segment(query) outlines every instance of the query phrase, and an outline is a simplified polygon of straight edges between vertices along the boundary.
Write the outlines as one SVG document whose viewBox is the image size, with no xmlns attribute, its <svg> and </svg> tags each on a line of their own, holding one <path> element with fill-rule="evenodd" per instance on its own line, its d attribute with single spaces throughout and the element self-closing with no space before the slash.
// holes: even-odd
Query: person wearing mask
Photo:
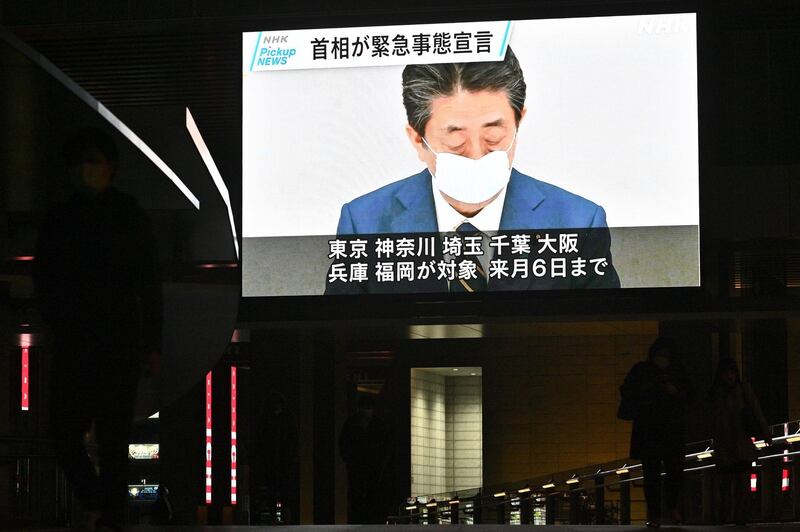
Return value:
<svg viewBox="0 0 800 532">
<path fill-rule="evenodd" d="M 718 520 L 720 524 L 730 522 L 731 518 L 738 525 L 745 525 L 749 509 L 749 477 L 752 462 L 757 459 L 757 451 L 752 440 L 753 436 L 771 443 L 769 429 L 758 400 L 749 384 L 741 380 L 736 362 L 729 357 L 719 361 L 714 382 L 710 391 L 710 404 L 713 432 L 713 446 L 717 477 L 715 498 L 717 503 L 715 507 L 719 509 Z"/>
<path fill-rule="evenodd" d="M 693 398 L 694 392 L 690 381 L 677 355 L 677 349 L 673 340 L 661 336 L 650 347 L 647 360 L 638 363 L 631 369 L 620 388 L 623 403 L 633 419 L 630 452 L 631 457 L 641 460 L 644 479 L 645 496 L 647 504 L 647 527 L 659 528 L 662 517 L 662 467 L 665 474 L 663 486 L 666 505 L 674 524 L 681 521 L 678 505 L 682 486 L 686 439 L 686 418 L 687 406 Z"/>
<path fill-rule="evenodd" d="M 518 131 L 526 114 L 526 84 L 520 62 L 509 46 L 501 60 L 464 63 L 410 64 L 402 70 L 402 97 L 407 119 L 405 133 L 422 170 L 353 199 L 342 206 L 336 233 L 338 237 L 391 234 L 404 237 L 435 233 L 482 238 L 504 232 L 568 229 L 581 233 L 580 251 L 587 257 L 604 257 L 608 261 L 602 274 L 588 268 L 587 275 L 577 277 L 529 276 L 487 278 L 489 254 L 483 254 L 484 262 L 473 263 L 475 275 L 449 282 L 441 277 L 433 276 L 411 282 L 379 282 L 374 279 L 361 283 L 339 283 L 327 276 L 325 294 L 420 292 L 472 292 L 490 290 L 508 290 L 586 288 L 620 288 L 620 281 L 611 257 L 611 239 L 604 207 L 555 185 L 522 173 L 513 166 L 518 145 Z"/>
</svg>

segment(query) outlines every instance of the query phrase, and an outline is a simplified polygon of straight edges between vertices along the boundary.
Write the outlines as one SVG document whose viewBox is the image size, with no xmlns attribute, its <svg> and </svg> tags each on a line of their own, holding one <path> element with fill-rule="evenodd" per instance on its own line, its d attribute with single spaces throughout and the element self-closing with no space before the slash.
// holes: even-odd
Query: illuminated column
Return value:
<svg viewBox="0 0 800 532">
<path fill-rule="evenodd" d="M 237 432 L 237 368 L 231 365 L 230 372 L 231 381 L 230 396 L 230 402 L 231 432 L 230 455 L 230 465 L 231 483 L 230 500 L 232 505 L 237 505 L 237 450 L 236 446 Z"/>
<path fill-rule="evenodd" d="M 23 346 L 21 349 L 21 401 L 20 406 L 22 411 L 29 411 L 30 404 L 29 397 L 29 347 Z"/>
<path fill-rule="evenodd" d="M 205 452 L 206 456 L 205 465 L 205 504 L 211 504 L 212 500 L 212 373 L 210 370 L 206 376 L 205 414 L 205 425 L 206 445 Z"/>
</svg>

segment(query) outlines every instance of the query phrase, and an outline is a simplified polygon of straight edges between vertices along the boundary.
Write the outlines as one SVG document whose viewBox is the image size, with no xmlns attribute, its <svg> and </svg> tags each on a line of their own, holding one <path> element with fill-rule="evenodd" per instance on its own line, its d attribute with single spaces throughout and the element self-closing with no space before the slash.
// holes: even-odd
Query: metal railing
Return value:
<svg viewBox="0 0 800 532">
<path fill-rule="evenodd" d="M 44 438 L 0 437 L 0 471 L 7 471 L 12 478 L 8 498 L 4 501 L 0 500 L 0 523 L 10 526 L 19 527 L 46 525 L 65 526 L 72 521 L 74 506 L 73 495 L 61 468 L 58 466 L 52 442 Z"/>
<path fill-rule="evenodd" d="M 387 518 L 387 523 L 398 524 L 624 524 L 644 519 L 644 498 L 641 492 L 641 462 L 629 459 L 620 460 L 515 482 L 409 498 L 400 506 L 398 514 Z M 759 454 L 751 469 L 751 519 L 763 522 L 800 520 L 800 459 L 794 459 L 800 452 L 800 420 L 771 426 L 772 445 L 762 440 L 753 442 Z M 685 487 L 680 504 L 684 522 L 692 524 L 715 523 L 717 516 L 714 491 L 714 458 L 713 439 L 688 444 L 684 463 Z M 632 516 L 632 510 L 638 511 L 641 519 Z"/>
</svg>

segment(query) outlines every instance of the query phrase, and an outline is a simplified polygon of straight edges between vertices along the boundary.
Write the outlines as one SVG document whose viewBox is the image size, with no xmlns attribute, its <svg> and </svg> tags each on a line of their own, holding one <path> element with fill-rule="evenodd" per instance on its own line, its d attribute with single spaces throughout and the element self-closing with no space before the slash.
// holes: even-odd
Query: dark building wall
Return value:
<svg viewBox="0 0 800 532">
<path fill-rule="evenodd" d="M 615 419 L 618 400 L 617 390 L 628 369 L 640 359 L 655 336 L 652 325 L 636 335 L 599 335 L 569 334 L 526 338 L 524 342 L 507 341 L 504 351 L 494 358 L 486 373 L 485 453 L 486 461 L 485 479 L 487 484 L 547 475 L 560 471 L 613 460 L 627 455 L 630 424 Z"/>
<path fill-rule="evenodd" d="M 658 322 L 635 322 L 620 324 L 552 324 L 528 327 L 525 336 L 445 340 L 409 340 L 396 342 L 393 367 L 378 411 L 393 423 L 397 433 L 398 473 L 400 495 L 408 494 L 410 489 L 410 387 L 409 374 L 412 367 L 474 366 L 483 368 L 484 483 L 488 485 L 538 476 L 627 456 L 630 424 L 617 420 L 618 388 L 631 366 L 644 358 L 647 348 L 658 333 Z M 709 365 L 709 359 L 705 358 L 691 363 Z"/>
</svg>

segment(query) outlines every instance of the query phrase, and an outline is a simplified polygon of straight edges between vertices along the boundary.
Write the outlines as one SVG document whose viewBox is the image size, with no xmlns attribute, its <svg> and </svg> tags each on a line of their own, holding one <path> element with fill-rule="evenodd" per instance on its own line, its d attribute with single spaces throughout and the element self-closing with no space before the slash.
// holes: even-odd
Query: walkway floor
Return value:
<svg viewBox="0 0 800 532">
<path fill-rule="evenodd" d="M 487 532 L 509 527 L 512 531 L 521 527 L 506 525 L 455 525 L 433 526 L 413 525 L 317 525 L 313 526 L 276 527 L 272 526 L 178 526 L 171 527 L 139 526 L 127 528 L 126 531 L 135 532 L 307 532 L 414 532 L 440 530 L 447 532 Z M 800 530 L 800 523 L 777 523 L 773 524 L 753 524 L 746 527 L 724 526 L 664 526 L 660 529 L 666 532 L 709 532 L 724 531 L 771 532 Z M 642 525 L 619 526 L 575 525 L 537 526 L 528 525 L 525 528 L 544 532 L 549 529 L 558 532 L 648 532 L 652 530 Z M 40 532 L 69 532 L 65 529 L 36 529 Z"/>
</svg>

